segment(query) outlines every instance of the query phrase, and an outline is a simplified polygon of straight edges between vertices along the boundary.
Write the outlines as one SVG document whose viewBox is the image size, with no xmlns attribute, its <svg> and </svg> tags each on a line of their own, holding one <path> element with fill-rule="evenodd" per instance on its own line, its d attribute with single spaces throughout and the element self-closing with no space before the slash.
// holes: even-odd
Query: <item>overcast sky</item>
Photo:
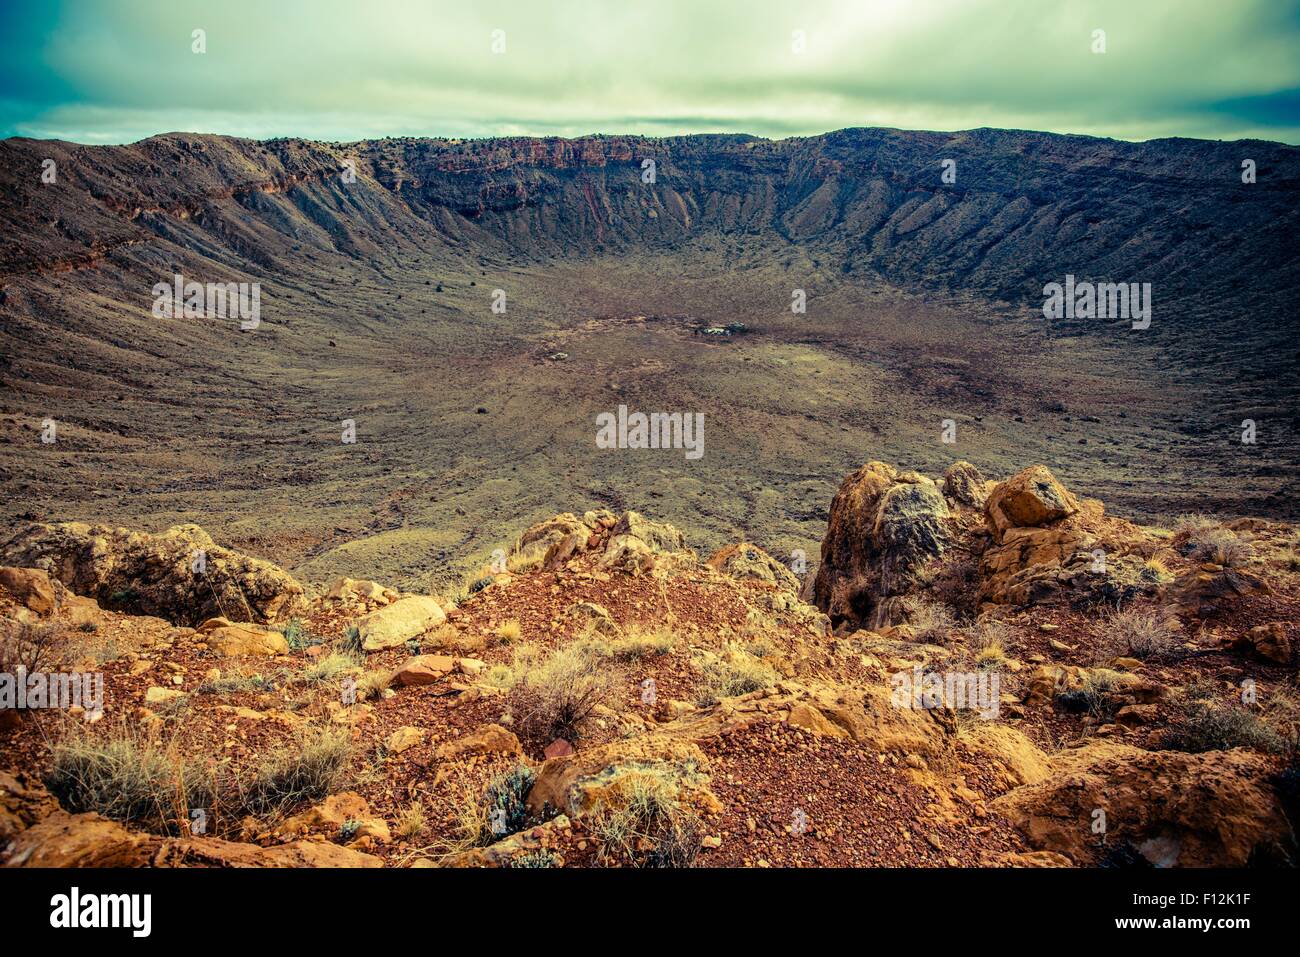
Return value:
<svg viewBox="0 0 1300 957">
<path fill-rule="evenodd" d="M 1131 139 L 1178 136 L 1230 139 L 1255 137 L 1300 144 L 1300 0 L 652 0 L 0 0 L 0 134 L 123 143 L 168 130 L 346 140 L 391 135 L 471 136 L 734 131 L 781 138 L 860 125 L 949 130 L 986 126 L 1082 133 Z M 192 52 L 194 30 L 205 30 L 206 53 Z M 1105 53 L 1093 53 L 1095 30 L 1104 30 Z"/>
</svg>

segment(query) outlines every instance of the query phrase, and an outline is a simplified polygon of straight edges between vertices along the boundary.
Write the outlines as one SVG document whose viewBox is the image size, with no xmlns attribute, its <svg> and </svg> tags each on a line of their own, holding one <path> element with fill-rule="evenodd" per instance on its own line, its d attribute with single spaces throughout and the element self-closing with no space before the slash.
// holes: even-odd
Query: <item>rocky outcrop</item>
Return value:
<svg viewBox="0 0 1300 957">
<path fill-rule="evenodd" d="M 813 588 L 814 603 L 829 615 L 833 624 L 867 628 L 885 627 L 903 620 L 900 605 L 887 599 L 905 594 L 915 584 L 917 574 L 928 561 L 941 555 L 952 539 L 948 526 L 949 511 L 941 491 L 931 480 L 914 472 L 899 472 L 885 463 L 871 462 L 846 478 L 832 500 L 827 533 L 821 547 L 821 562 Z"/>
<path fill-rule="evenodd" d="M 106 608 L 161 617 L 177 624 L 190 625 L 218 616 L 241 621 L 270 622 L 303 610 L 304 588 L 277 565 L 217 545 L 198 525 L 179 525 L 157 535 L 111 526 L 71 522 L 28 525 L 0 544 L 0 563 L 42 570 L 78 594 L 94 598 Z"/>
<path fill-rule="evenodd" d="M 994 487 L 986 499 L 985 510 L 989 525 L 998 541 L 1002 541 L 1006 530 L 1013 528 L 1039 528 L 1048 526 L 1077 512 L 1080 507 L 1073 495 L 1059 483 L 1045 466 L 1037 465 L 1025 469 Z"/>
<path fill-rule="evenodd" d="M 946 498 L 955 505 L 975 509 L 983 509 L 985 504 L 990 485 L 978 468 L 967 461 L 957 461 L 944 472 L 943 491 Z"/>
<path fill-rule="evenodd" d="M 747 541 L 723 547 L 706 561 L 708 565 L 737 580 L 751 580 L 765 583 L 796 595 L 801 585 L 798 577 L 785 566 L 759 547 Z"/>
<path fill-rule="evenodd" d="M 1257 859 L 1279 859 L 1295 838 L 1276 796 L 1266 783 L 1269 765 L 1264 757 L 1241 749 L 1193 754 L 1172 751 L 1152 752 L 1096 739 L 1085 746 L 1060 752 L 1050 760 L 1051 773 L 1045 780 L 1016 789 L 993 802 L 993 807 L 1017 825 L 1036 848 L 1061 853 L 1080 866 L 1095 863 L 1111 849 L 1127 845 L 1156 867 L 1242 867 Z"/>
<path fill-rule="evenodd" d="M 352 849 L 321 841 L 299 840 L 273 848 L 206 837 L 167 838 L 129 830 L 121 824 L 93 813 L 73 814 L 58 810 L 16 836 L 3 862 L 6 867 L 75 868 L 100 867 L 169 867 L 192 866 L 225 867 L 382 867 L 381 859 Z"/>
</svg>

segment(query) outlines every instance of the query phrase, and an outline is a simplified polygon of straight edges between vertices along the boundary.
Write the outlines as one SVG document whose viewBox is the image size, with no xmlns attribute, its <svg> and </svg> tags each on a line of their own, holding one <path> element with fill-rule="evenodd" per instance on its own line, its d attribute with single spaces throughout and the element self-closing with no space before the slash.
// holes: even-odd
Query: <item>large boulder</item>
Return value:
<svg viewBox="0 0 1300 957">
<path fill-rule="evenodd" d="M 47 573 L 41 569 L 27 568 L 0 567 L 0 585 L 18 602 L 31 611 L 41 616 L 48 616 L 54 612 L 57 600 L 55 591 Z"/>
<path fill-rule="evenodd" d="M 433 597 L 413 595 L 401 599 L 360 618 L 356 623 L 360 633 L 363 648 L 368 651 L 376 651 L 398 646 L 446 622 L 446 615 L 439 602 Z"/>
<path fill-rule="evenodd" d="M 176 624 L 192 625 L 217 615 L 243 621 L 268 622 L 296 613 L 304 607 L 304 588 L 277 565 L 217 545 L 201 527 L 191 524 L 175 526 L 158 535 L 117 527 L 70 522 L 50 524 L 32 523 L 0 543 L 0 564 L 42 570 L 77 594 L 94 598 L 106 608 L 164 618 Z"/>
<path fill-rule="evenodd" d="M 886 463 L 870 462 L 844 480 L 832 501 L 827 534 L 821 546 L 821 561 L 813 587 L 814 603 L 829 615 L 833 624 L 847 623 L 859 628 L 878 628 L 898 623 L 898 603 L 885 601 L 892 596 L 903 595 L 916 584 L 918 572 L 928 561 L 941 555 L 950 542 L 949 511 L 942 492 L 931 480 L 914 472 L 899 472 Z"/>
<path fill-rule="evenodd" d="M 199 641 L 215 654 L 224 657 L 272 657 L 290 654 L 290 648 L 282 633 L 250 624 L 233 623 L 224 618 L 213 618 L 204 622 L 198 627 Z"/>
<path fill-rule="evenodd" d="M 1059 482 L 1045 466 L 1034 464 L 995 486 L 988 496 L 985 505 L 986 518 L 996 540 L 1001 542 L 1007 530 L 1014 528 L 1040 528 L 1066 518 L 1079 510 L 1079 504 L 1072 494 Z"/>
<path fill-rule="evenodd" d="M 1175 751 L 1150 752 L 1096 738 L 1083 747 L 1063 750 L 1051 758 L 1048 778 L 1014 790 L 994 801 L 993 807 L 1021 829 L 1034 847 L 1063 854 L 1077 864 L 1093 864 L 1107 848 L 1130 848 L 1156 866 L 1242 867 L 1255 860 L 1280 858 L 1294 840 L 1288 820 L 1267 781 L 1271 764 L 1261 755 L 1241 749 L 1192 754 Z M 1104 846 L 1093 828 L 1104 819 Z"/>
<path fill-rule="evenodd" d="M 977 467 L 967 461 L 957 461 L 944 472 L 943 490 L 945 497 L 957 505 L 973 509 L 983 509 L 986 501 L 989 484 Z"/>
</svg>

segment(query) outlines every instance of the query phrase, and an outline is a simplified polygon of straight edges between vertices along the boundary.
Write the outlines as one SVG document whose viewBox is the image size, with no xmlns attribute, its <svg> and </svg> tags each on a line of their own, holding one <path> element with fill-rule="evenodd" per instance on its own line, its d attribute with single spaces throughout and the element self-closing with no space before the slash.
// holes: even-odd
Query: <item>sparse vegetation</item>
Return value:
<svg viewBox="0 0 1300 957">
<path fill-rule="evenodd" d="M 397 819 L 395 832 L 399 838 L 409 840 L 419 835 L 426 828 L 427 820 L 423 804 L 418 801 L 414 801 L 401 811 Z"/>
<path fill-rule="evenodd" d="M 312 685 L 335 681 L 344 675 L 361 671 L 361 662 L 355 654 L 336 652 L 309 662 L 303 669 L 303 679 Z"/>
<path fill-rule="evenodd" d="M 1200 752 L 1245 747 L 1268 753 L 1281 753 L 1287 750 L 1287 741 L 1255 712 L 1242 705 L 1228 704 L 1199 700 L 1187 702 L 1165 735 L 1165 746 L 1172 749 L 1191 752 Z"/>
<path fill-rule="evenodd" d="M 49 768 L 43 779 L 46 787 L 65 809 L 75 813 L 95 812 L 114 820 L 135 823 L 154 831 L 173 834 L 188 817 L 189 809 L 212 806 L 214 799 L 213 783 L 196 758 L 183 757 L 175 746 L 163 746 L 149 740 L 142 733 L 125 725 L 108 735 L 97 735 L 73 726 L 53 748 Z"/>
<path fill-rule="evenodd" d="M 237 805 L 248 813 L 270 813 L 284 810 L 300 803 L 318 801 L 334 791 L 340 782 L 351 755 L 350 739 L 344 730 L 327 729 L 303 732 L 292 742 L 277 749 L 264 758 L 250 781 L 240 788 Z"/>
<path fill-rule="evenodd" d="M 672 766 L 657 764 L 617 768 L 614 781 L 607 786 L 619 803 L 603 805 L 596 812 L 592 829 L 599 843 L 598 860 L 606 864 L 627 862 L 639 867 L 663 868 L 690 867 L 699 853 L 704 826 L 696 812 L 680 800 L 680 772 Z"/>
<path fill-rule="evenodd" d="M 1185 655 L 1177 620 L 1158 609 L 1129 606 L 1113 613 L 1104 624 L 1104 635 L 1098 644 L 1099 658 L 1105 661 L 1118 657 L 1131 657 L 1142 661 L 1165 662 L 1177 660 Z"/>
<path fill-rule="evenodd" d="M 313 642 L 301 619 L 296 617 L 291 619 L 281 630 L 290 650 L 295 652 L 303 649 Z"/>
<path fill-rule="evenodd" d="M 520 855 L 511 859 L 509 867 L 519 869 L 547 869 L 561 866 L 561 859 L 555 854 L 546 850 L 537 850 Z"/>
<path fill-rule="evenodd" d="M 511 619 L 504 622 L 497 627 L 495 631 L 495 636 L 504 643 L 511 644 L 520 641 L 522 634 L 522 630 L 521 623 L 516 619 Z"/>
<path fill-rule="evenodd" d="M 918 642 L 943 645 L 948 643 L 956 624 L 954 615 L 949 607 L 939 602 L 914 596 L 910 596 L 903 601 L 908 624 L 912 629 Z"/>
<path fill-rule="evenodd" d="M 205 679 L 196 689 L 197 694 L 226 695 L 247 692 L 260 692 L 274 690 L 275 682 L 273 678 L 259 673 L 223 672 L 217 676 Z"/>
<path fill-rule="evenodd" d="M 580 736 L 582 726 L 595 708 L 609 702 L 621 678 L 621 672 L 592 651 L 586 643 L 575 643 L 557 650 L 539 661 L 532 650 L 517 656 L 515 666 L 507 678 L 511 711 L 520 730 L 548 741 L 558 737 L 575 738 Z M 488 680 L 501 680 L 499 675 L 491 675 Z"/>
<path fill-rule="evenodd" d="M 592 637 L 582 643 L 595 654 L 621 661 L 628 662 L 669 653 L 676 644 L 676 636 L 669 627 L 661 625 L 649 628 L 634 626 L 625 630 L 622 637 L 608 640 Z"/>
<path fill-rule="evenodd" d="M 695 660 L 702 677 L 697 699 L 700 706 L 709 706 L 717 703 L 720 699 L 738 696 L 773 685 L 779 680 L 779 676 L 771 666 L 734 644 L 729 644 L 719 653 L 704 651 L 698 653 Z"/>
<path fill-rule="evenodd" d="M 1118 710 L 1119 704 L 1113 693 L 1119 686 L 1122 679 L 1120 674 L 1109 669 L 1095 668 L 1085 673 L 1080 688 L 1059 690 L 1055 697 L 1057 705 L 1065 711 L 1086 713 L 1101 723 L 1109 722 Z"/>
</svg>

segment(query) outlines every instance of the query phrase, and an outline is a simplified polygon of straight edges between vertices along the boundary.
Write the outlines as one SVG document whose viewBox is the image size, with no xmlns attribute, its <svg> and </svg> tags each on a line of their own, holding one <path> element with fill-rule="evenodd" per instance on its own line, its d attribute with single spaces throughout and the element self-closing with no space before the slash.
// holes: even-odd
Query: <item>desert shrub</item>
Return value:
<svg viewBox="0 0 1300 957">
<path fill-rule="evenodd" d="M 955 627 L 955 619 L 950 607 L 939 602 L 909 595 L 903 603 L 907 621 L 919 642 L 935 644 L 947 644 Z"/>
<path fill-rule="evenodd" d="M 594 814 L 592 830 L 599 843 L 598 860 L 607 864 L 625 861 L 639 867 L 662 868 L 690 867 L 699 852 L 703 835 L 703 825 L 697 813 L 679 800 L 680 781 L 675 768 L 655 766 L 639 766 L 620 770 L 618 786 L 619 804 L 600 807 Z"/>
<path fill-rule="evenodd" d="M 953 552 L 933 564 L 929 582 L 931 591 L 939 602 L 946 606 L 969 613 L 974 607 L 980 584 L 978 565 L 969 557 Z"/>
<path fill-rule="evenodd" d="M 723 698 L 734 697 L 774 685 L 780 678 L 771 666 L 738 646 L 729 644 L 720 654 L 706 651 L 699 653 L 696 658 L 696 664 L 702 676 L 702 682 L 698 692 L 698 703 L 702 706 L 711 706 Z"/>
<path fill-rule="evenodd" d="M 522 636 L 522 632 L 521 623 L 516 619 L 511 619 L 498 626 L 495 632 L 496 637 L 504 643 L 511 644 L 520 640 Z"/>
<path fill-rule="evenodd" d="M 64 648 L 65 630 L 61 625 L 51 622 L 40 623 L 6 621 L 0 628 L 0 673 L 15 674 L 20 667 L 30 673 L 48 670 L 56 666 Z"/>
<path fill-rule="evenodd" d="M 341 781 L 351 755 L 350 739 L 345 731 L 326 729 L 302 733 L 292 742 L 273 751 L 263 759 L 250 780 L 241 786 L 237 799 L 239 810 L 250 813 L 268 813 L 280 811 L 301 803 L 319 801 L 334 791 Z"/>
<path fill-rule="evenodd" d="M 356 655 L 336 652 L 309 662 L 303 669 L 303 679 L 311 684 L 319 684 L 334 681 L 346 674 L 352 673 L 361 669 L 360 660 Z"/>
<path fill-rule="evenodd" d="M 1100 722 L 1109 722 L 1118 710 L 1119 702 L 1113 693 L 1119 686 L 1121 680 L 1118 673 L 1107 669 L 1097 668 L 1085 673 L 1080 687 L 1073 689 L 1063 689 L 1057 692 L 1055 699 L 1058 706 L 1067 711 L 1087 713 Z"/>
<path fill-rule="evenodd" d="M 487 814 L 487 830 L 480 835 L 486 844 L 523 829 L 528 822 L 527 797 L 535 779 L 535 773 L 529 766 L 520 764 L 496 776 L 490 781 L 483 794 L 483 801 Z"/>
<path fill-rule="evenodd" d="M 1253 547 L 1222 523 L 1202 515 L 1187 515 L 1175 520 L 1175 546 L 1182 555 L 1196 562 L 1208 562 L 1228 567 L 1237 567 L 1247 564 L 1253 556 Z"/>
<path fill-rule="evenodd" d="M 511 859 L 508 866 L 512 868 L 523 869 L 546 869 L 560 867 L 561 859 L 552 852 L 545 850 L 537 850 L 520 855 Z"/>
<path fill-rule="evenodd" d="M 1287 741 L 1257 714 L 1243 706 L 1232 704 L 1223 704 L 1200 700 L 1187 702 L 1166 733 L 1165 746 L 1172 749 L 1196 753 L 1214 750 L 1226 750 L 1237 747 L 1244 747 L 1268 753 L 1281 753 L 1287 750 Z"/>
<path fill-rule="evenodd" d="M 595 709 L 611 700 L 622 677 L 620 672 L 584 645 L 575 643 L 555 651 L 540 661 L 534 660 L 531 650 L 517 657 L 512 674 L 508 679 L 510 709 L 518 726 L 525 733 L 549 740 L 559 737 L 573 738 L 579 735 L 581 727 Z"/>
<path fill-rule="evenodd" d="M 187 821 L 190 808 L 209 807 L 214 802 L 213 786 L 198 760 L 181 756 L 174 748 L 155 744 L 139 733 L 125 726 L 108 735 L 96 735 L 80 730 L 70 731 L 53 748 L 49 767 L 42 782 L 65 809 L 74 813 L 95 812 L 114 820 L 134 823 L 159 832 L 176 832 L 180 822 Z"/>
<path fill-rule="evenodd" d="M 1113 613 L 1105 622 L 1105 634 L 1097 646 L 1103 658 L 1130 657 L 1145 661 L 1173 661 L 1185 656 L 1176 619 L 1162 613 L 1157 609 L 1145 609 L 1129 606 Z"/>
<path fill-rule="evenodd" d="M 363 640 L 361 636 L 360 629 L 356 624 L 348 625 L 340 639 L 336 642 L 335 650 L 340 653 L 348 655 L 360 656 L 364 653 Z"/>
<path fill-rule="evenodd" d="M 409 805 L 398 814 L 396 825 L 396 834 L 401 838 L 409 840 L 422 832 L 425 828 L 427 819 L 423 805 L 417 801 Z"/>
<path fill-rule="evenodd" d="M 299 651 L 311 644 L 311 638 L 304 624 L 300 618 L 294 617 L 280 630 L 291 651 Z"/>
</svg>

